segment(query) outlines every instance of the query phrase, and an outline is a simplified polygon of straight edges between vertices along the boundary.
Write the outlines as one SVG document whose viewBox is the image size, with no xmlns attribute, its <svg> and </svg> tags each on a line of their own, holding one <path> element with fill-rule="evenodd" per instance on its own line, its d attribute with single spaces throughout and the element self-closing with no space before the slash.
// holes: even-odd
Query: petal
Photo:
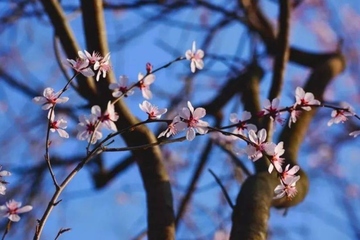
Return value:
<svg viewBox="0 0 360 240">
<path fill-rule="evenodd" d="M 18 209 L 17 208 L 17 213 L 23 213 L 31 211 L 33 208 L 32 206 L 28 205 L 22 207 Z"/>
<path fill-rule="evenodd" d="M 198 49 L 195 55 L 196 55 L 197 58 L 203 58 L 204 56 L 204 51 L 200 49 Z"/>
<path fill-rule="evenodd" d="M 91 113 L 98 117 L 102 116 L 101 110 L 100 106 L 96 105 L 94 105 L 91 109 Z"/>
<path fill-rule="evenodd" d="M 14 222 L 18 222 L 20 219 L 19 215 L 13 214 L 9 215 L 8 218 L 9 220 Z"/>
<path fill-rule="evenodd" d="M 69 135 L 65 130 L 61 129 L 57 129 L 58 134 L 59 132 L 60 137 L 65 138 L 69 138 Z"/>
<path fill-rule="evenodd" d="M 230 116 L 230 122 L 235 123 L 235 124 L 239 122 L 238 115 L 235 113 L 231 113 Z"/>
<path fill-rule="evenodd" d="M 190 101 L 189 102 L 188 100 L 187 105 L 189 109 L 192 114 L 194 113 L 194 108 Z"/>
<path fill-rule="evenodd" d="M 249 130 L 248 135 L 251 142 L 254 143 L 258 144 L 258 138 L 256 134 L 253 130 Z"/>
<path fill-rule="evenodd" d="M 199 59 L 198 59 L 194 61 L 197 69 L 201 70 L 202 68 L 203 70 L 204 64 L 203 60 Z"/>
<path fill-rule="evenodd" d="M 262 129 L 257 133 L 260 144 L 261 143 L 265 142 L 267 135 L 267 133 L 265 129 Z"/>
<path fill-rule="evenodd" d="M 268 172 L 271 174 L 274 168 L 273 164 L 270 164 L 268 168 Z"/>
<path fill-rule="evenodd" d="M 193 113 L 193 117 L 196 119 L 199 119 L 204 117 L 206 114 L 206 110 L 204 108 L 200 107 L 198 109 L 197 107 Z"/>
<path fill-rule="evenodd" d="M 179 112 L 179 116 L 184 119 L 189 119 L 191 114 L 189 109 L 184 107 L 182 110 L 182 111 Z"/>
<path fill-rule="evenodd" d="M 192 50 L 188 50 L 185 52 L 185 56 L 187 60 L 190 60 L 191 59 L 193 55 L 191 51 Z"/>
<path fill-rule="evenodd" d="M 196 135 L 195 130 L 193 128 L 189 128 L 187 131 L 186 138 L 188 141 L 192 141 L 195 137 Z"/>
<path fill-rule="evenodd" d="M 241 121 L 245 121 L 251 119 L 252 116 L 250 112 L 246 111 L 244 111 L 242 115 Z"/>
<path fill-rule="evenodd" d="M 192 74 L 193 72 L 194 74 L 196 70 L 195 61 L 192 60 L 190 64 Z"/>
</svg>

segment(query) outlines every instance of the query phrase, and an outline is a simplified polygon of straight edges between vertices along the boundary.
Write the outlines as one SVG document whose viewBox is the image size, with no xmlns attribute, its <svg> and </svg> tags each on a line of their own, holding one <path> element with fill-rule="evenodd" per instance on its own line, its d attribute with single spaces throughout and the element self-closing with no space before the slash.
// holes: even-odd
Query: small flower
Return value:
<svg viewBox="0 0 360 240">
<path fill-rule="evenodd" d="M 19 202 L 14 201 L 16 200 L 10 200 L 4 205 L 0 206 L 0 210 L 4 215 L 4 217 L 7 217 L 10 221 L 14 222 L 18 222 L 20 220 L 20 216 L 17 214 L 28 212 L 32 210 L 33 208 L 32 206 L 28 205 L 21 207 L 22 204 Z"/>
<path fill-rule="evenodd" d="M 335 123 L 336 124 L 341 123 L 339 122 L 344 123 L 346 120 L 347 122 L 347 117 L 352 116 L 355 114 L 352 107 L 349 104 L 345 103 L 341 103 L 343 109 L 337 109 L 332 111 L 331 116 L 332 117 L 327 124 L 329 126 L 330 126 Z"/>
<path fill-rule="evenodd" d="M 176 116 L 173 120 L 168 126 L 168 128 L 159 134 L 158 138 L 166 136 L 167 138 L 171 136 L 171 135 L 175 135 L 179 131 L 177 127 L 176 127 L 178 123 L 182 122 L 181 121 L 180 116 Z"/>
<path fill-rule="evenodd" d="M 101 112 L 101 108 L 97 105 L 93 106 L 91 109 L 91 113 L 96 116 L 99 121 L 108 129 L 116 132 L 117 130 L 117 128 L 114 122 L 116 122 L 117 121 L 119 117 L 117 113 L 115 112 L 115 108 L 113 104 L 111 104 L 111 101 L 109 101 L 107 107 L 106 111 L 103 113 Z"/>
<path fill-rule="evenodd" d="M 99 79 L 102 72 L 102 77 L 104 78 L 106 77 L 106 73 L 111 70 L 110 59 L 110 53 L 107 53 L 104 58 L 103 58 L 99 61 L 95 62 L 94 66 L 94 70 L 98 70 L 96 77 L 96 81 L 99 81 Z"/>
<path fill-rule="evenodd" d="M 244 130 L 250 130 L 257 131 L 257 127 L 253 124 L 250 124 L 245 121 L 249 120 L 252 117 L 250 112 L 246 111 L 244 111 L 242 115 L 241 119 L 239 119 L 237 114 L 235 113 L 230 114 L 230 120 L 232 123 L 237 124 L 236 129 L 232 130 L 234 134 L 245 135 L 244 132 Z M 231 137 L 235 138 L 237 137 L 233 136 Z"/>
<path fill-rule="evenodd" d="M 91 54 L 85 50 L 84 49 L 84 54 L 82 51 L 78 51 L 79 58 L 81 58 L 83 60 L 88 60 L 90 65 L 94 65 L 94 64 L 102 59 L 102 55 L 101 57 L 100 53 L 93 51 L 93 53 Z"/>
<path fill-rule="evenodd" d="M 288 125 L 289 128 L 291 128 L 291 123 L 295 123 L 301 112 L 300 110 L 295 110 L 295 107 L 294 106 L 290 108 L 290 115 Z"/>
<path fill-rule="evenodd" d="M 191 50 L 187 50 L 185 54 L 186 58 L 186 59 L 191 61 L 190 68 L 191 66 L 191 72 L 193 72 L 193 74 L 196 70 L 196 68 L 200 70 L 203 69 L 204 65 L 202 58 L 204 57 L 204 53 L 203 50 L 200 49 L 196 50 L 196 45 L 195 40 L 192 45 L 192 49 Z"/>
<path fill-rule="evenodd" d="M 191 141 L 195 138 L 196 134 L 196 132 L 200 134 L 204 134 L 207 133 L 208 129 L 208 123 L 202 120 L 199 119 L 203 118 L 206 114 L 206 110 L 205 109 L 200 107 L 195 109 L 195 111 L 190 101 L 188 101 L 187 104 L 188 108 L 183 108 L 179 115 L 182 119 L 182 122 L 181 122 L 176 125 L 178 130 L 181 130 L 185 128 L 188 128 L 186 135 L 186 139 L 190 141 Z"/>
<path fill-rule="evenodd" d="M 264 103 L 264 114 L 268 114 L 272 120 L 277 122 L 281 124 L 283 124 L 284 121 L 285 120 L 280 117 L 279 106 L 280 101 L 278 98 L 274 98 L 270 103 L 270 100 L 268 99 L 266 99 Z"/>
<path fill-rule="evenodd" d="M 297 177 L 294 177 L 285 182 L 286 181 L 280 181 L 281 184 L 275 187 L 274 192 L 277 195 L 273 198 L 275 199 L 279 199 L 285 196 L 289 199 L 291 199 L 296 195 L 297 191 L 296 187 L 296 183 L 300 178 L 300 176 L 295 176 Z"/>
<path fill-rule="evenodd" d="M 360 136 L 360 130 L 356 130 L 358 131 L 354 131 L 349 134 L 349 135 L 354 137 L 354 138 L 358 136 L 359 134 Z"/>
<path fill-rule="evenodd" d="M 67 121 L 61 118 L 62 119 L 55 120 L 55 115 L 53 112 L 50 117 L 50 131 L 53 132 L 57 131 L 60 136 L 61 137 L 65 138 L 69 138 L 69 134 L 63 129 L 66 129 L 67 127 Z M 51 112 L 52 111 L 49 111 L 49 116 Z"/>
<path fill-rule="evenodd" d="M 290 169 L 290 164 L 289 164 L 285 167 L 284 171 L 279 171 L 281 174 L 281 179 L 284 181 L 290 181 L 288 180 L 292 178 L 295 177 L 295 175 L 300 169 L 301 168 L 297 165 L 295 165 L 291 168 Z"/>
<path fill-rule="evenodd" d="M 307 106 L 310 105 L 319 105 L 321 104 L 320 101 L 319 101 L 315 99 L 313 94 L 309 92 L 304 93 L 306 92 L 300 87 L 297 87 L 295 92 L 296 102 L 294 106 L 294 107 L 298 105 L 302 106 L 302 109 L 309 111 L 311 110 L 311 106 Z"/>
<path fill-rule="evenodd" d="M 271 163 L 268 168 L 268 172 L 271 174 L 274 168 L 274 166 L 277 171 L 277 172 L 282 173 L 282 164 L 284 160 L 284 158 L 279 157 L 283 155 L 285 151 L 283 148 L 283 142 L 281 142 L 277 144 L 275 148 L 268 149 L 266 152 L 270 157 L 269 159 L 271 162 Z"/>
<path fill-rule="evenodd" d="M 155 80 L 155 75 L 151 74 L 147 75 L 144 79 L 144 77 L 140 72 L 138 75 L 138 87 L 141 89 L 143 97 L 146 99 L 151 99 L 152 97 L 152 93 L 150 90 L 150 86 Z"/>
<path fill-rule="evenodd" d="M 87 59 L 83 59 L 79 58 L 75 60 L 71 59 L 67 59 L 66 65 L 67 65 L 72 68 L 77 72 L 82 74 L 86 77 L 91 77 L 95 75 L 95 74 L 91 68 L 90 69 L 89 60 Z"/>
<path fill-rule="evenodd" d="M 113 90 L 112 96 L 116 98 L 118 98 L 122 96 L 123 95 L 126 97 L 130 96 L 135 92 L 131 89 L 132 90 L 128 89 L 127 85 L 128 79 L 125 75 L 123 75 L 119 77 L 119 83 L 112 83 L 109 85 L 109 89 L 112 90 Z"/>
<path fill-rule="evenodd" d="M 158 109 L 158 107 L 145 100 L 144 100 L 142 104 L 139 104 L 140 109 L 146 113 L 148 114 L 148 118 L 151 119 L 160 119 L 161 115 L 162 115 L 167 112 L 167 110 L 166 108 L 160 109 Z"/>
<path fill-rule="evenodd" d="M 52 88 L 45 88 L 43 92 L 43 96 L 38 96 L 33 98 L 33 102 L 37 104 L 41 104 L 43 105 L 42 108 L 43 110 L 47 110 L 54 106 L 55 104 L 59 103 L 63 103 L 67 102 L 69 98 L 67 97 L 59 97 L 59 96 L 61 93 L 61 91 L 54 93 L 54 89 Z"/>
<path fill-rule="evenodd" d="M 274 147 L 275 149 L 275 144 L 273 143 L 269 143 L 265 142 L 267 137 L 267 134 L 265 129 L 261 129 L 261 130 L 257 132 L 257 135 L 254 130 L 249 130 L 248 136 L 250 141 L 250 144 L 246 147 L 245 151 L 250 159 L 254 162 L 262 157 L 266 147 L 269 151 L 270 147 Z M 268 147 L 269 144 L 273 144 L 269 146 Z"/>
<path fill-rule="evenodd" d="M 9 183 L 5 181 L 1 178 L 4 177 L 11 176 L 11 173 L 5 170 L 1 170 L 3 171 L 0 171 L 0 192 L 1 195 L 5 195 L 6 191 L 6 184 Z M 2 169 L 2 166 L 0 166 L 0 170 Z"/>
<path fill-rule="evenodd" d="M 102 134 L 99 130 L 100 126 L 96 126 L 100 123 L 99 122 L 96 115 L 91 114 L 89 117 L 84 116 L 80 116 L 79 119 L 80 123 L 78 123 L 77 128 L 78 132 L 77 137 L 80 140 L 86 140 L 92 144 L 96 144 L 97 140 L 102 138 Z"/>
</svg>

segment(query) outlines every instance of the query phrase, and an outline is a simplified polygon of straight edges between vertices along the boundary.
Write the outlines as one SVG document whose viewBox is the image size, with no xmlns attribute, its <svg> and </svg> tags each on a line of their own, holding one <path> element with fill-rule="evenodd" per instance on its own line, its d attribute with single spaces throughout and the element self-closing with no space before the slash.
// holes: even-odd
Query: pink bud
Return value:
<svg viewBox="0 0 360 240">
<path fill-rule="evenodd" d="M 147 74 L 150 74 L 152 71 L 153 65 L 152 67 L 151 63 L 147 62 L 149 63 L 146 63 L 146 68 Z"/>
</svg>

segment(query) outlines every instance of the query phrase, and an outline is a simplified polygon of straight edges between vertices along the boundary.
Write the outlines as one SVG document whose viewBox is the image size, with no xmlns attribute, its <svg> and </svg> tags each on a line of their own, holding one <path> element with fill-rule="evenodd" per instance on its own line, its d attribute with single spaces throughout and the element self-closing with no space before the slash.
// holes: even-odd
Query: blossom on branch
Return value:
<svg viewBox="0 0 360 240">
<path fill-rule="evenodd" d="M 283 147 L 284 142 L 281 142 L 277 144 L 275 148 L 269 149 L 266 151 L 269 156 L 270 156 L 269 159 L 271 163 L 268 168 L 268 172 L 271 174 L 275 166 L 276 171 L 280 173 L 282 173 L 282 164 L 284 160 L 284 158 L 279 157 L 283 155 L 285 151 Z"/>
<path fill-rule="evenodd" d="M 200 134 L 206 134 L 208 131 L 208 123 L 202 120 L 199 119 L 203 118 L 206 114 L 206 110 L 205 109 L 200 107 L 195 109 L 195 111 L 190 101 L 188 101 L 187 104 L 188 108 L 184 107 L 180 113 L 179 115 L 182 121 L 177 124 L 176 126 L 178 130 L 182 130 L 186 128 L 187 128 L 186 139 L 190 141 L 191 141 L 195 138 L 196 134 L 196 132 Z"/>
<path fill-rule="evenodd" d="M 57 131 L 60 136 L 61 137 L 65 138 L 69 138 L 69 134 L 63 129 L 66 129 L 67 127 L 67 121 L 61 118 L 57 120 L 55 120 L 55 115 L 53 111 L 52 113 L 49 119 L 50 119 L 50 131 L 53 132 Z M 51 111 L 50 110 L 48 115 L 50 115 Z"/>
<path fill-rule="evenodd" d="M 158 109 L 158 107 L 145 100 L 144 100 L 142 104 L 139 104 L 140 109 L 146 113 L 148 114 L 148 119 L 160 119 L 161 115 L 162 115 L 167 112 L 167 110 L 166 108 Z"/>
<path fill-rule="evenodd" d="M 175 117 L 172 121 L 168 126 L 166 130 L 165 130 L 159 134 L 158 138 L 166 136 L 167 137 L 171 137 L 169 136 L 174 135 L 178 133 L 176 132 L 183 130 L 183 128 L 179 130 L 179 127 L 176 126 L 181 122 L 180 116 L 175 116 Z"/>
<path fill-rule="evenodd" d="M 248 136 L 250 143 L 246 148 L 245 151 L 248 156 L 248 158 L 255 162 L 255 161 L 259 159 L 263 156 L 263 152 L 267 151 L 271 152 L 273 147 L 274 148 L 275 148 L 275 143 L 265 142 L 267 137 L 267 133 L 265 129 L 261 129 L 256 134 L 254 130 L 249 130 Z"/>
<path fill-rule="evenodd" d="M 99 81 L 99 79 L 102 72 L 102 77 L 104 78 L 106 77 L 106 73 L 111 70 L 110 59 L 110 53 L 107 53 L 104 58 L 100 59 L 100 60 L 95 62 L 94 66 L 94 70 L 96 70 L 98 71 L 96 77 L 96 81 Z"/>
<path fill-rule="evenodd" d="M 352 107 L 349 104 L 345 103 L 341 103 L 343 109 L 337 109 L 332 111 L 331 116 L 332 117 L 327 124 L 329 126 L 331 126 L 333 124 L 344 123 L 346 120 L 347 122 L 347 117 L 352 116 L 356 115 L 355 114 Z"/>
<path fill-rule="evenodd" d="M 112 90 L 113 90 L 112 96 L 116 98 L 118 98 L 122 96 L 123 95 L 126 97 L 131 96 L 134 92 L 132 89 L 130 90 L 127 85 L 128 79 L 125 75 L 123 75 L 119 77 L 119 83 L 112 83 L 109 85 L 109 89 Z"/>
<path fill-rule="evenodd" d="M 18 222 L 20 220 L 20 216 L 17 214 L 28 212 L 32 210 L 33 208 L 32 206 L 28 205 L 21 207 L 21 202 L 17 202 L 14 200 L 10 200 L 4 205 L 0 206 L 0 210 L 4 216 L 5 217 L 7 217 L 10 221 L 14 222 Z"/>
<path fill-rule="evenodd" d="M 8 183 L 1 178 L 3 177 L 11 176 L 11 173 L 5 170 L 1 170 L 3 171 L 0 171 L 0 192 L 1 195 L 5 195 L 6 191 L 6 185 Z M 0 166 L 0 170 L 2 169 L 2 166 Z"/>
<path fill-rule="evenodd" d="M 80 73 L 86 77 L 91 77 L 95 75 L 95 74 L 91 68 L 90 67 L 89 60 L 87 59 L 77 58 L 76 61 L 72 59 L 67 59 L 67 62 L 65 62 L 66 65 L 72 68 L 78 73 Z"/>
<path fill-rule="evenodd" d="M 204 51 L 200 49 L 196 50 L 196 42 L 194 41 L 192 45 L 192 49 L 185 52 L 185 55 L 186 59 L 191 61 L 190 65 L 191 69 L 191 71 L 193 74 L 196 70 L 196 68 L 200 70 L 203 69 L 204 65 L 204 63 L 202 59 L 204 56 Z"/>
<path fill-rule="evenodd" d="M 102 138 L 102 134 L 99 130 L 100 126 L 97 125 L 101 124 L 96 115 L 92 114 L 88 117 L 84 116 L 80 116 L 79 119 L 80 123 L 78 123 L 77 128 L 78 132 L 77 137 L 80 140 L 86 140 L 92 144 L 96 144 L 97 140 Z"/>
<path fill-rule="evenodd" d="M 230 116 L 230 122 L 231 122 L 238 125 L 236 127 L 233 131 L 234 134 L 245 135 L 244 131 L 246 130 L 248 131 L 250 130 L 257 131 L 257 129 L 256 125 L 247 123 L 246 121 L 250 119 L 252 117 L 250 112 L 246 111 L 244 111 L 242 115 L 241 119 L 239 119 L 237 114 L 235 113 L 231 113 Z M 237 137 L 233 136 L 231 137 L 235 138 Z"/>
<path fill-rule="evenodd" d="M 285 196 L 289 199 L 291 199 L 296 195 L 297 191 L 296 187 L 296 183 L 300 178 L 300 176 L 297 176 L 290 178 L 286 181 L 282 180 L 280 182 L 281 184 L 276 186 L 276 187 L 274 190 L 275 195 L 274 199 L 279 199 Z"/>
<path fill-rule="evenodd" d="M 308 105 L 319 105 L 321 104 L 320 101 L 319 101 L 315 99 L 313 94 L 309 92 L 305 92 L 301 87 L 297 87 L 295 92 L 296 102 L 294 106 L 294 108 L 298 105 L 300 105 L 303 110 L 309 111 L 311 110 L 311 106 Z"/>
<path fill-rule="evenodd" d="M 59 97 L 59 95 L 63 92 L 61 91 L 55 93 L 53 88 L 45 88 L 43 92 L 43 96 L 38 96 L 33 98 L 33 101 L 34 103 L 43 105 L 42 108 L 43 110 L 47 110 L 54 106 L 55 104 L 60 103 L 64 103 L 68 101 L 70 99 L 67 97 Z"/>
<path fill-rule="evenodd" d="M 300 170 L 300 167 L 298 165 L 294 165 L 291 169 L 290 166 L 290 164 L 288 164 L 283 171 L 280 172 L 281 178 L 284 181 L 289 181 L 289 179 L 294 178 L 296 173 Z"/>
<path fill-rule="evenodd" d="M 150 90 L 150 86 L 155 80 L 155 75 L 153 74 L 146 75 L 145 77 L 145 79 L 143 74 L 139 73 L 138 76 L 138 81 L 139 81 L 137 85 L 141 89 L 143 97 L 146 99 L 151 99 L 152 97 L 152 93 Z"/>
<path fill-rule="evenodd" d="M 285 120 L 280 117 L 279 106 L 280 100 L 277 98 L 275 98 L 270 102 L 269 98 L 264 101 L 264 106 L 263 110 L 264 114 L 268 114 L 272 120 L 281 124 L 283 124 L 284 121 Z"/>
<path fill-rule="evenodd" d="M 93 116 L 94 114 L 97 118 L 102 124 L 104 126 L 110 130 L 117 132 L 117 128 L 114 122 L 116 122 L 117 121 L 119 117 L 115 110 L 114 104 L 110 103 L 112 102 L 110 100 L 107 105 L 107 108 L 105 112 L 103 114 L 101 110 L 101 109 L 98 105 L 94 105 L 91 109 L 91 112 Z"/>
<path fill-rule="evenodd" d="M 98 62 L 102 59 L 102 55 L 101 57 L 100 53 L 93 51 L 93 53 L 91 54 L 85 50 L 83 51 L 85 52 L 79 51 L 78 52 L 79 58 L 83 59 L 84 60 L 88 60 L 90 65 L 92 66 L 97 62 Z"/>
</svg>

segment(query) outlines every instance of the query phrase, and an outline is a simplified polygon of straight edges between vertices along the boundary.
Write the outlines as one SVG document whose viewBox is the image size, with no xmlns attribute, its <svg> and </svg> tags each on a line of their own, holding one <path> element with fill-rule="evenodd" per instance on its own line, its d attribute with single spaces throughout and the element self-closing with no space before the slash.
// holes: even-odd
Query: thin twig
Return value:
<svg viewBox="0 0 360 240">
<path fill-rule="evenodd" d="M 221 182 L 221 181 L 214 172 L 210 169 L 207 170 L 212 174 L 212 175 L 215 179 L 216 181 L 219 185 L 229 205 L 233 210 L 234 208 L 234 204 L 233 204 L 227 191 Z"/>
</svg>

